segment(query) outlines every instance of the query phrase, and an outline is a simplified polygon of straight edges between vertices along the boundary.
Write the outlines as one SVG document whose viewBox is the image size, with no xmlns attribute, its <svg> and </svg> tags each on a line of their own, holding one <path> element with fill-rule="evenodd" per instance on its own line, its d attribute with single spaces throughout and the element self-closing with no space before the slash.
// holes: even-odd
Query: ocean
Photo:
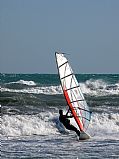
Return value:
<svg viewBox="0 0 119 159">
<path fill-rule="evenodd" d="M 4 74 L 0 73 L 0 94 L 1 116 L 0 120 L 1 126 L 0 134 L 1 144 L 1 159 L 9 159 L 7 158 L 15 159 L 30 159 L 28 158 L 35 159 L 43 158 L 50 159 L 103 159 L 101 158 L 110 159 L 115 159 L 119 158 L 119 74 L 76 74 L 76 77 L 81 87 L 83 93 L 91 111 L 92 111 L 92 116 L 90 124 L 86 132 L 92 137 L 89 140 L 79 141 L 77 136 L 74 132 L 64 129 L 64 128 L 59 121 L 58 116 L 58 110 L 62 108 L 65 112 L 67 104 L 64 98 L 62 90 L 60 84 L 59 78 L 57 74 Z"/>
</svg>

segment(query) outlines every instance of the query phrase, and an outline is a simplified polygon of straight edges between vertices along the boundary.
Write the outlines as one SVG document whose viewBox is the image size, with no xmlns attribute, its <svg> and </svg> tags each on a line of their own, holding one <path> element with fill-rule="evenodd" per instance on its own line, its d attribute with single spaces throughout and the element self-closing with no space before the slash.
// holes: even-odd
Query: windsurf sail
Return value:
<svg viewBox="0 0 119 159">
<path fill-rule="evenodd" d="M 70 111 L 75 120 L 77 125 L 81 132 L 82 131 L 86 131 L 86 130 L 88 127 L 91 117 L 91 113 L 85 99 L 80 87 L 80 86 L 77 80 L 69 63 L 67 59 L 64 55 L 65 54 L 61 53 L 55 52 L 56 60 L 59 76 L 61 83 L 62 89 Z"/>
</svg>

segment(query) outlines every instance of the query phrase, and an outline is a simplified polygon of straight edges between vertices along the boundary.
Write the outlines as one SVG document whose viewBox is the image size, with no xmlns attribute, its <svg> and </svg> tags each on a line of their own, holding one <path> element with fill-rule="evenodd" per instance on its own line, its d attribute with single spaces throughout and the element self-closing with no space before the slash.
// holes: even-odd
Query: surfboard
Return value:
<svg viewBox="0 0 119 159">
<path fill-rule="evenodd" d="M 87 134 L 86 131 L 89 125 L 91 118 L 91 111 L 89 110 L 89 106 L 88 106 L 83 94 L 80 86 L 67 59 L 64 53 L 55 52 L 56 61 L 57 65 L 58 72 L 61 84 L 61 85 L 63 92 L 65 98 L 69 109 L 68 110 L 67 114 L 69 113 L 73 116 L 74 122 L 73 122 L 80 131 L 81 132 L 80 136 L 80 140 L 85 140 L 90 138 L 90 135 Z"/>
</svg>

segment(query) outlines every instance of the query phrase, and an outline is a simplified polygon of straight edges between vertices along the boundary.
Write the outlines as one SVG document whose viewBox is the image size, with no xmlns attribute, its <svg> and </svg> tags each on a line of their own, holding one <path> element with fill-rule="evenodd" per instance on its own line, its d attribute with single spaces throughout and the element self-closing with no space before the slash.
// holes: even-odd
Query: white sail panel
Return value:
<svg viewBox="0 0 119 159">
<path fill-rule="evenodd" d="M 71 71 L 70 68 L 67 64 L 63 64 L 65 65 L 62 65 L 62 67 L 59 67 L 60 77 L 61 78 L 62 78 L 69 75 L 70 73 L 71 75 Z M 67 71 L 66 72 L 66 70 L 67 70 Z"/>
<path fill-rule="evenodd" d="M 70 76 L 66 77 L 65 79 L 61 79 L 62 86 L 66 88 L 64 89 L 68 89 L 67 90 L 71 88 L 71 85 L 72 77 Z M 76 86 L 74 85 L 73 85 L 74 87 Z M 66 79 L 67 77 L 67 81 Z"/>
<path fill-rule="evenodd" d="M 64 54 L 57 54 L 56 57 L 57 55 L 58 63 L 57 62 L 58 67 L 59 67 L 66 62 L 67 62 L 67 59 L 62 55 Z"/>
</svg>

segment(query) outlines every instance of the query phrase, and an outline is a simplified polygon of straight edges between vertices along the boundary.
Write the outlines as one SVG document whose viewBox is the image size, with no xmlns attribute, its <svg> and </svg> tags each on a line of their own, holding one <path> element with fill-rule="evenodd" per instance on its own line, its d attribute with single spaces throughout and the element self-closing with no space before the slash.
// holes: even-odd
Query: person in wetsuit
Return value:
<svg viewBox="0 0 119 159">
<path fill-rule="evenodd" d="M 79 137 L 80 135 L 80 131 L 75 127 L 71 124 L 70 125 L 70 121 L 71 120 L 67 119 L 72 117 L 67 115 L 68 114 L 64 115 L 63 114 L 63 110 L 59 110 L 59 116 L 60 114 L 59 118 L 60 122 L 64 125 L 66 129 L 71 130 L 76 132 Z"/>
</svg>

